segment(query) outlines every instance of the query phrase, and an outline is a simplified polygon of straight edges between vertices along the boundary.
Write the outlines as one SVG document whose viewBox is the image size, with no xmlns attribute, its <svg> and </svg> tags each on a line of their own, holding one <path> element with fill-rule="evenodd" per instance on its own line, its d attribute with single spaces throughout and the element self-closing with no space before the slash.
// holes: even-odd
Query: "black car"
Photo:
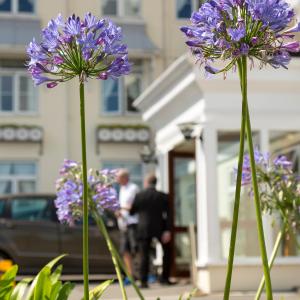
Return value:
<svg viewBox="0 0 300 300">
<path fill-rule="evenodd" d="M 69 254 L 62 261 L 64 268 L 64 274 L 78 274 L 82 273 L 82 226 L 78 224 L 71 227 L 67 225 L 60 224 L 57 218 L 54 203 L 55 195 L 45 194 L 20 194 L 0 197 L 0 258 L 10 259 L 15 263 L 19 265 L 19 274 L 33 274 L 40 270 L 45 264 L 55 257 L 64 253 Z M 97 274 L 112 274 L 114 270 L 110 254 L 107 248 L 105 240 L 91 219 L 90 221 L 89 234 L 90 273 Z M 104 219 L 113 242 L 117 245 L 119 240 L 119 234 L 116 220 L 112 212 L 105 212 Z"/>
</svg>

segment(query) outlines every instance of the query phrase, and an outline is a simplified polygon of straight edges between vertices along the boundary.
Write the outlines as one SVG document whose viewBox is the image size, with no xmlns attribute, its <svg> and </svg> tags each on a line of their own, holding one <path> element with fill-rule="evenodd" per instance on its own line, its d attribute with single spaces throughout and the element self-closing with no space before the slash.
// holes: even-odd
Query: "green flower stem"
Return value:
<svg viewBox="0 0 300 300">
<path fill-rule="evenodd" d="M 274 262 L 277 255 L 278 250 L 285 232 L 285 227 L 284 225 L 279 233 L 278 233 L 274 247 L 269 261 L 269 268 L 272 269 L 273 265 Z M 265 277 L 263 276 L 260 282 L 259 288 L 258 289 L 254 300 L 259 300 L 261 296 L 265 283 Z"/>
<path fill-rule="evenodd" d="M 122 259 L 117 251 L 113 244 L 115 254 L 122 269 L 126 275 L 129 279 L 135 290 L 137 294 L 141 300 L 145 300 L 145 299 L 140 290 L 136 284 L 134 279 L 128 272 L 127 268 L 126 268 L 124 263 Z"/>
<path fill-rule="evenodd" d="M 122 295 L 122 300 L 128 300 L 127 296 L 123 281 L 121 272 L 120 267 L 117 260 L 114 249 L 113 244 L 108 233 L 105 225 L 102 218 L 98 213 L 97 211 L 93 210 L 92 214 L 100 231 L 104 237 L 107 244 L 107 246 L 112 256 L 112 259 L 115 269 L 119 283 Z"/>
<path fill-rule="evenodd" d="M 118 263 L 118 267 L 120 267 L 129 279 L 133 286 L 137 294 L 141 300 L 145 300 L 145 299 L 140 290 L 136 284 L 134 279 L 133 278 L 129 273 L 122 260 L 110 237 L 105 226 L 103 223 L 104 226 L 102 227 L 97 226 L 104 236 L 104 231 L 103 233 L 102 229 L 107 233 L 106 238 L 107 236 L 107 241 L 110 245 L 111 255 L 116 259 Z M 99 220 L 103 221 L 101 216 L 98 212 L 94 210 L 93 213 L 94 218 L 97 224 L 98 224 Z"/>
<path fill-rule="evenodd" d="M 256 173 L 256 169 L 253 146 L 251 125 L 249 111 L 247 101 L 247 57 L 243 55 L 242 60 L 242 87 L 243 99 L 245 99 L 247 108 L 246 127 L 247 138 L 251 169 L 253 188 L 256 214 L 257 226 L 260 249 L 265 279 L 267 300 L 272 300 L 273 298 L 272 291 L 272 287 L 269 267 L 268 262 L 266 249 L 264 235 L 262 218 L 259 195 L 258 185 Z"/>
<path fill-rule="evenodd" d="M 83 198 L 83 265 L 84 287 L 84 300 L 89 300 L 89 264 L 88 266 L 89 261 L 88 254 L 89 256 L 88 241 L 88 195 L 87 170 L 86 147 L 85 121 L 85 119 L 84 84 L 83 82 L 80 82 L 80 107 L 81 129 L 81 135 L 82 157 L 82 164 Z"/>
<path fill-rule="evenodd" d="M 234 254 L 236 239 L 238 223 L 241 191 L 242 176 L 242 172 L 244 156 L 245 135 L 246 127 L 246 99 L 247 98 L 243 97 L 242 108 L 242 112 L 240 138 L 240 145 L 238 162 L 238 166 L 236 184 L 235 192 L 233 213 L 232 222 L 230 242 L 228 260 L 226 280 L 223 299 L 225 300 L 229 300 L 230 289 L 231 285 L 232 272 L 233 266 Z M 240 65 L 241 67 L 241 63 L 238 64 L 240 73 L 239 72 L 241 83 L 242 81 L 242 75 Z"/>
</svg>

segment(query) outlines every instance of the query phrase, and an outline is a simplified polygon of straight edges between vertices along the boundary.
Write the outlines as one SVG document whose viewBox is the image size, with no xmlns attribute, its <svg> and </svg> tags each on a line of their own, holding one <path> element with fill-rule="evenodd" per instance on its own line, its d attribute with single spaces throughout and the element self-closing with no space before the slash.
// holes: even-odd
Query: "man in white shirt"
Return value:
<svg viewBox="0 0 300 300">
<path fill-rule="evenodd" d="M 129 171 L 125 169 L 120 169 L 117 174 L 117 182 L 119 183 L 120 187 L 119 195 L 120 209 L 117 214 L 118 218 L 118 223 L 120 231 L 121 240 L 120 241 L 120 251 L 123 256 L 124 262 L 130 275 L 133 275 L 132 268 L 132 256 L 136 254 L 138 246 L 137 245 L 136 231 L 138 222 L 138 215 L 129 215 L 129 210 L 131 207 L 136 195 L 139 191 L 138 186 L 130 181 Z"/>
</svg>

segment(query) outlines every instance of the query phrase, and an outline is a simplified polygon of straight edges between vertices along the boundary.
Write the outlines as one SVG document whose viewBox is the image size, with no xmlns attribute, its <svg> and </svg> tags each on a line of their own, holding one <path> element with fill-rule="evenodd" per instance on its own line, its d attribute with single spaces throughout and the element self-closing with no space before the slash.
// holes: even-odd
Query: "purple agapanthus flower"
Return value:
<svg viewBox="0 0 300 300">
<path fill-rule="evenodd" d="M 46 28 L 42 29 L 42 36 L 41 43 L 37 43 L 35 39 L 27 46 L 27 53 L 29 57 L 28 68 L 36 85 L 46 83 L 49 88 L 54 87 L 61 82 L 67 81 L 77 76 L 83 81 L 89 78 L 95 78 L 104 80 L 108 78 L 117 78 L 130 72 L 131 65 L 128 59 L 128 50 L 126 45 L 122 41 L 122 35 L 121 28 L 115 25 L 111 20 L 105 19 L 98 19 L 90 13 L 87 13 L 82 21 L 78 16 L 72 15 L 64 22 L 61 15 L 49 22 Z"/>
<path fill-rule="evenodd" d="M 267 153 L 265 154 L 261 152 L 256 147 L 254 151 L 254 156 L 257 174 L 258 182 L 267 177 L 273 177 L 280 178 L 283 180 L 289 178 L 292 173 L 293 173 L 292 168 L 293 165 L 291 161 L 288 160 L 286 156 L 282 155 L 277 156 L 271 160 L 271 156 Z M 252 180 L 251 171 L 250 158 L 249 154 L 245 154 L 244 157 L 242 173 L 242 185 L 252 185 Z"/>
<path fill-rule="evenodd" d="M 202 5 L 198 11 L 193 13 L 191 17 L 191 24 L 187 26 L 181 27 L 181 31 L 186 35 L 187 39 L 186 44 L 189 46 L 197 61 L 204 65 L 206 72 L 210 72 L 214 74 L 227 71 L 232 68 L 236 69 L 238 59 L 244 56 L 248 56 L 251 60 L 258 59 L 262 65 L 269 64 L 275 68 L 282 67 L 286 68 L 290 60 L 290 56 L 289 52 L 300 52 L 300 45 L 299 41 L 286 41 L 294 37 L 293 33 L 300 31 L 300 23 L 289 29 L 288 27 L 293 24 L 295 16 L 294 11 L 285 0 L 208 0 Z M 223 60 L 226 66 L 218 69 L 218 73 L 212 65 L 218 59 Z"/>
<path fill-rule="evenodd" d="M 82 203 L 83 193 L 82 172 L 82 165 L 72 160 L 65 160 L 60 170 L 61 177 L 56 181 L 57 198 L 55 200 L 55 205 L 57 209 L 57 215 L 60 222 L 72 225 L 82 218 L 83 210 Z M 117 194 L 112 185 L 115 182 L 116 170 L 105 170 L 100 171 L 89 170 L 88 177 L 88 186 L 89 210 L 96 209 L 101 213 L 106 209 L 114 211 L 119 208 L 119 202 L 117 199 Z"/>
<path fill-rule="evenodd" d="M 279 155 L 273 158 L 268 154 L 264 154 L 256 148 L 255 151 L 255 158 L 256 172 L 261 204 L 261 210 L 265 213 L 271 214 L 276 213 L 276 220 L 279 214 L 284 219 L 285 225 L 289 225 L 292 230 L 299 230 L 300 226 L 300 177 L 293 172 L 293 164 L 285 155 Z M 249 156 L 247 153 L 244 157 L 242 177 L 242 185 L 245 187 L 249 187 L 249 195 L 253 196 L 250 160 Z"/>
</svg>

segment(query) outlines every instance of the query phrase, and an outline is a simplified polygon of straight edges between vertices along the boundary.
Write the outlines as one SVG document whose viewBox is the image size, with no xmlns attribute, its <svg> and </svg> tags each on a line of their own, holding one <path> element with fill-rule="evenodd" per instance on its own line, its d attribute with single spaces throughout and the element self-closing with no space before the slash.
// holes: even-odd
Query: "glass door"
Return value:
<svg viewBox="0 0 300 300">
<path fill-rule="evenodd" d="M 188 232 L 189 223 L 196 224 L 196 182 L 195 178 L 196 174 L 196 167 L 194 155 L 189 153 L 174 153 L 170 152 L 170 198 L 173 217 L 173 272 L 177 275 L 189 274 L 191 259 L 191 254 L 189 237 Z"/>
</svg>

